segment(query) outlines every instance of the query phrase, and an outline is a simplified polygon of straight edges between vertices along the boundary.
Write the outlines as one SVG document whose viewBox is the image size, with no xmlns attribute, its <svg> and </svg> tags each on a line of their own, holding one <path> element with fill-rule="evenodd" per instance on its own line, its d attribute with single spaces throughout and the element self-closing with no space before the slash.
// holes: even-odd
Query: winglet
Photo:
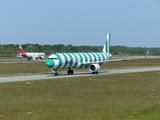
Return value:
<svg viewBox="0 0 160 120">
<path fill-rule="evenodd" d="M 150 49 L 148 49 L 145 56 L 146 58 L 149 54 Z"/>
</svg>

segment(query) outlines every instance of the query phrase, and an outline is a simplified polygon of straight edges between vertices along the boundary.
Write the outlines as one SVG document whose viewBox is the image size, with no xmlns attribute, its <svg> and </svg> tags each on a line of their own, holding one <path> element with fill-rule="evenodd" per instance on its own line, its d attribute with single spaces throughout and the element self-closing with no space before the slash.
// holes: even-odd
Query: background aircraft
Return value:
<svg viewBox="0 0 160 120">
<path fill-rule="evenodd" d="M 111 33 L 108 33 L 104 45 L 102 52 L 97 52 L 75 53 L 57 53 L 49 56 L 48 59 L 47 61 L 46 59 L 46 66 L 52 70 L 55 74 L 56 75 L 58 75 L 58 72 L 63 69 L 65 68 L 69 68 L 68 69 L 67 73 L 69 74 L 73 74 L 75 72 L 71 69 L 74 68 L 87 68 L 87 66 L 92 73 L 93 74 L 98 74 L 98 72 L 100 69 L 100 67 L 103 63 L 111 61 L 118 61 L 127 60 L 125 59 L 121 59 L 109 60 L 110 56 L 111 58 L 112 56 L 109 52 L 110 34 Z"/>
<path fill-rule="evenodd" d="M 43 60 L 45 56 L 45 53 L 35 53 L 37 52 L 28 53 L 24 52 L 23 47 L 22 49 L 21 45 L 19 45 L 19 54 L 23 57 L 28 59 L 29 61 L 30 59 L 37 60 L 39 58 Z"/>
</svg>

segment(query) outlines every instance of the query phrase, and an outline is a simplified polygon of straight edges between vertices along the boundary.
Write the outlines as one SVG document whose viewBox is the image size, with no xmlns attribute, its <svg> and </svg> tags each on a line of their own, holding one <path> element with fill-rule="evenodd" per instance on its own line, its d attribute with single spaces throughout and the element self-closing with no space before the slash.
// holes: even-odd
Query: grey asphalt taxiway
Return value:
<svg viewBox="0 0 160 120">
<path fill-rule="evenodd" d="M 76 74 L 76 71 L 73 75 L 61 74 L 57 75 L 59 76 L 54 76 L 54 74 L 50 74 L 36 75 L 24 76 L 20 76 L 4 77 L 0 77 L 0 81 L 1 83 L 4 82 L 11 82 L 24 81 L 39 80 L 54 79 L 62 78 L 77 77 L 90 76 L 94 77 L 92 76 L 103 75 L 115 74 L 130 73 L 143 72 L 156 71 L 160 71 L 160 67 L 154 67 L 150 68 L 139 68 L 129 69 L 113 70 L 99 71 L 99 74 L 92 74 L 89 72 L 77 72 Z"/>
</svg>

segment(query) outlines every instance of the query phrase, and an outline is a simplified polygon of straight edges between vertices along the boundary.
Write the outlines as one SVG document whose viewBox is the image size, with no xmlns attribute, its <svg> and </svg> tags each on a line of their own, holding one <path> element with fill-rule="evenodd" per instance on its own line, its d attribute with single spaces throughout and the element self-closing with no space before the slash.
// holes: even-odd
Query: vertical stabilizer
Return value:
<svg viewBox="0 0 160 120">
<path fill-rule="evenodd" d="M 108 33 L 106 37 L 106 40 L 104 44 L 103 51 L 101 52 L 108 53 L 109 55 L 109 51 L 110 41 L 110 33 Z"/>
<path fill-rule="evenodd" d="M 19 45 L 19 53 L 26 53 L 23 51 L 23 47 L 22 49 L 21 45 Z"/>
<path fill-rule="evenodd" d="M 110 48 L 110 33 L 108 33 L 106 37 L 106 42 L 105 40 L 104 46 L 102 52 L 107 53 L 110 59 L 112 57 L 112 53 L 111 55 L 109 50 Z"/>
</svg>

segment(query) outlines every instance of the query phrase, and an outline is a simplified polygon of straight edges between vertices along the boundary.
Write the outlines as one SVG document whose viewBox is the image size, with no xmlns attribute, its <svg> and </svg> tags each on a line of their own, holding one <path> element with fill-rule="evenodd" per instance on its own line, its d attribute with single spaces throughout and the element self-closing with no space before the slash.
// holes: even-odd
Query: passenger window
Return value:
<svg viewBox="0 0 160 120">
<path fill-rule="evenodd" d="M 48 58 L 48 60 L 58 60 L 58 58 Z"/>
</svg>

